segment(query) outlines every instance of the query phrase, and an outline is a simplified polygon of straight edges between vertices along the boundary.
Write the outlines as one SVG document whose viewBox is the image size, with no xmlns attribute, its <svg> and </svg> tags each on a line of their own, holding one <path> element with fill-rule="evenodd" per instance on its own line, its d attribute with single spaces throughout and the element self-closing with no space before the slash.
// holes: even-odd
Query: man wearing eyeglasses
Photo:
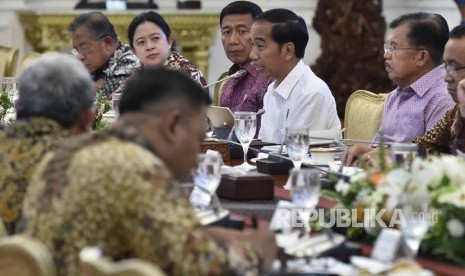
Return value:
<svg viewBox="0 0 465 276">
<path fill-rule="evenodd" d="M 414 142 L 426 148 L 429 153 L 449 153 L 456 154 L 458 150 L 465 152 L 465 107 L 458 104 L 454 108 L 450 109 L 437 123 L 434 127 L 429 130 L 421 137 L 417 138 Z M 458 93 L 464 93 L 465 65 L 465 26 L 461 25 L 454 28 L 450 33 L 449 41 L 446 43 L 444 54 L 444 61 L 446 65 L 446 71 L 445 80 L 448 84 L 447 88 L 454 102 L 459 103 Z M 461 84 L 459 89 L 458 85 L 459 81 Z"/>
<path fill-rule="evenodd" d="M 139 68 L 140 64 L 138 59 L 132 52 L 129 46 L 119 42 L 113 26 L 105 15 L 100 12 L 81 13 L 71 24 L 68 29 L 72 38 L 72 52 L 86 67 L 92 75 L 94 82 L 94 87 L 97 92 L 105 97 L 110 96 L 119 86 L 124 81 L 132 74 L 133 70 Z"/>
<path fill-rule="evenodd" d="M 409 143 L 414 139 L 422 135 L 429 129 L 433 127 L 436 122 L 455 104 L 447 92 L 447 85 L 444 81 L 446 71 L 443 65 L 442 57 L 445 45 L 448 39 L 448 26 L 446 20 L 441 15 L 425 12 L 418 12 L 403 15 L 393 20 L 390 24 L 392 31 L 384 47 L 385 52 L 384 56 L 386 69 L 388 77 L 399 86 L 388 95 L 383 113 L 381 127 L 373 140 L 374 144 L 379 143 L 383 135 L 384 142 L 405 142 Z M 364 154 L 363 159 L 367 160 L 377 152 L 366 145 L 356 145 L 349 150 L 346 165 L 352 164 L 356 156 Z"/>
</svg>

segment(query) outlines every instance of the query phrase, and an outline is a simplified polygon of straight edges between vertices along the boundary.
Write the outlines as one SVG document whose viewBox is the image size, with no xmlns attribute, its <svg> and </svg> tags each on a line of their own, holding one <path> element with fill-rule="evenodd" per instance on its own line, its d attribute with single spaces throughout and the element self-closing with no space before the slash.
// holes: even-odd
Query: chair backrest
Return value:
<svg viewBox="0 0 465 276">
<path fill-rule="evenodd" d="M 42 56 L 40 55 L 43 55 L 37 52 L 28 52 L 30 53 L 25 54 L 21 61 L 20 60 L 18 71 L 18 75 L 22 74 L 22 73 L 30 64 L 32 62 Z"/>
<path fill-rule="evenodd" d="M 7 236 L 0 238 L 0 275 L 5 276 L 52 276 L 56 275 L 56 271 L 52 257 L 46 247 L 40 242 L 29 237 L 20 235 L 14 236 Z"/>
<path fill-rule="evenodd" d="M 1 76 L 6 77 L 11 77 L 15 76 L 17 62 L 19 51 L 17 48 L 11 48 L 3 46 L 0 46 L 0 70 Z"/>
<path fill-rule="evenodd" d="M 80 253 L 79 257 L 80 259 L 80 276 L 165 276 L 164 272 L 155 265 L 147 261 L 139 259 L 129 259 L 116 262 L 113 262 L 102 256 L 100 248 L 94 247 L 85 247 Z"/>
<path fill-rule="evenodd" d="M 364 90 L 358 90 L 350 95 L 346 104 L 344 123 L 344 127 L 346 128 L 345 134 L 345 138 L 348 139 L 362 140 L 371 141 L 374 137 L 379 129 L 381 122 L 384 106 L 388 93 L 377 94 Z"/>
<path fill-rule="evenodd" d="M 224 81 L 216 84 L 215 83 L 214 90 L 213 105 L 218 106 L 219 106 L 220 99 L 223 86 L 225 82 L 226 81 Z M 229 74 L 229 72 L 224 72 L 219 76 L 218 80 L 220 80 L 228 76 Z"/>
</svg>

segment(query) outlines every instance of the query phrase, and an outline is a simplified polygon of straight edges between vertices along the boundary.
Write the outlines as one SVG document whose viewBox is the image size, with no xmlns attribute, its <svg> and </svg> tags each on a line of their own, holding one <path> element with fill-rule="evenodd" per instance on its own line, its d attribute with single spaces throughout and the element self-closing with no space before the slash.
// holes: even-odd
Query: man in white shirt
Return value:
<svg viewBox="0 0 465 276">
<path fill-rule="evenodd" d="M 337 115 L 335 101 L 326 83 L 314 74 L 310 68 L 302 62 L 308 40 L 308 31 L 304 20 L 293 12 L 285 9 L 272 9 L 257 16 L 252 26 L 251 33 L 253 48 L 250 56 L 261 75 L 265 77 L 271 77 L 275 79 L 268 87 L 264 100 L 264 108 L 266 112 L 262 118 L 262 123 L 258 137 L 264 141 L 280 143 L 284 141 L 284 131 L 286 127 L 304 127 L 309 128 L 312 136 L 335 138 L 340 134 L 340 121 Z"/>
</svg>

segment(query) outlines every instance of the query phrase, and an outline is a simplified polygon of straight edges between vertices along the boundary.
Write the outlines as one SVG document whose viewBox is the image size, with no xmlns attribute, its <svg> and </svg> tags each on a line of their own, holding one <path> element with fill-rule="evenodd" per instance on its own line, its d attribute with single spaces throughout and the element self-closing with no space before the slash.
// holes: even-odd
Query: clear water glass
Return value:
<svg viewBox="0 0 465 276">
<path fill-rule="evenodd" d="M 409 193 L 407 194 L 402 194 L 399 198 L 398 208 L 402 215 L 399 227 L 403 234 L 404 241 L 410 250 L 412 258 L 416 257 L 422 240 L 429 229 L 430 224 L 430 220 L 429 199 L 427 195 L 417 195 Z"/>
<path fill-rule="evenodd" d="M 256 113 L 254 112 L 234 112 L 234 129 L 236 136 L 241 144 L 244 154 L 244 163 L 238 166 L 235 166 L 235 168 L 246 171 L 252 170 L 256 169 L 256 167 L 247 163 L 247 155 L 248 149 L 256 133 L 257 124 Z"/>
<path fill-rule="evenodd" d="M 286 128 L 285 136 L 285 140 L 286 150 L 289 156 L 293 163 L 295 168 L 299 169 L 303 161 L 308 154 L 309 146 L 310 142 L 309 135 L 309 128 Z"/>
<path fill-rule="evenodd" d="M 194 187 L 190 195 L 190 201 L 192 206 L 199 208 L 205 208 L 209 206 L 212 198 L 221 181 L 221 167 L 222 161 L 220 156 L 214 155 L 199 154 L 197 158 L 198 160 L 198 164 L 193 174 Z"/>
<path fill-rule="evenodd" d="M 304 227 L 305 232 L 308 233 L 310 230 L 309 222 L 309 218 L 311 211 L 315 209 L 320 197 L 321 184 L 318 170 L 306 168 L 302 169 L 293 168 L 290 173 L 290 191 L 291 199 L 295 208 L 301 209 L 300 214 Z"/>
<path fill-rule="evenodd" d="M 418 145 L 413 143 L 396 143 L 391 146 L 391 159 L 393 164 L 399 167 L 403 167 L 407 170 L 411 168 L 411 165 L 413 161 L 417 156 L 418 150 Z"/>
<path fill-rule="evenodd" d="M 119 116 L 119 103 L 122 96 L 122 93 L 113 93 L 112 96 L 112 110 L 116 118 L 120 117 Z"/>
<path fill-rule="evenodd" d="M 7 92 L 9 98 L 12 103 L 16 103 L 14 102 L 17 101 L 19 95 L 18 86 L 18 78 L 16 77 L 4 77 L 2 78 L 1 87 L 1 91 L 3 92 Z"/>
</svg>

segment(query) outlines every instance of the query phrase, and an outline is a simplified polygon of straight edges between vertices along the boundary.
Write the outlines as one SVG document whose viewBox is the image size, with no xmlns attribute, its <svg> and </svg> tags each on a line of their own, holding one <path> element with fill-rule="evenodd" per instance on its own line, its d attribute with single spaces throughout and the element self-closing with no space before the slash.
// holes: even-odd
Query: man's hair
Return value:
<svg viewBox="0 0 465 276">
<path fill-rule="evenodd" d="M 274 24 L 272 29 L 271 36 L 272 39 L 281 46 L 289 42 L 293 43 L 295 47 L 295 56 L 300 59 L 304 57 L 305 49 L 309 39 L 307 27 L 304 19 L 288 9 L 273 9 L 262 13 L 256 17 L 255 22 L 269 22 Z"/>
<path fill-rule="evenodd" d="M 256 4 L 249 1 L 235 1 L 228 4 L 228 5 L 223 8 L 220 14 L 220 26 L 222 26 L 222 21 L 225 16 L 230 15 L 235 15 L 239 14 L 243 15 L 250 14 L 254 20 L 256 16 L 262 13 L 262 9 Z"/>
<path fill-rule="evenodd" d="M 450 31 L 449 39 L 460 39 L 464 37 L 465 37 L 465 26 L 463 25 L 459 25 L 455 27 Z"/>
<path fill-rule="evenodd" d="M 118 41 L 117 35 L 114 29 L 114 27 L 109 20 L 103 13 L 99 12 L 91 12 L 87 13 L 83 13 L 77 16 L 69 26 L 68 31 L 73 34 L 79 27 L 83 26 L 90 31 L 93 36 L 95 40 L 108 36 L 111 37 L 114 42 Z"/>
<path fill-rule="evenodd" d="M 69 55 L 63 54 L 47 54 L 32 62 L 26 69 L 19 80 L 19 98 L 17 104 L 17 119 L 26 119 L 34 116 L 43 117 L 56 121 L 65 128 L 70 128 L 75 124 L 85 109 L 90 108 L 93 104 L 95 94 L 92 88 L 92 80 L 88 71 L 80 61 Z"/>
<path fill-rule="evenodd" d="M 446 20 L 441 15 L 427 12 L 416 12 L 402 15 L 393 20 L 390 24 L 389 27 L 393 29 L 398 27 L 404 24 L 408 24 L 410 30 L 407 36 L 414 47 L 427 49 L 426 50 L 430 53 L 431 59 L 436 66 L 442 63 L 442 58 L 445 46 L 449 37 L 449 28 Z"/>
<path fill-rule="evenodd" d="M 169 26 L 163 17 L 157 13 L 153 11 L 148 11 L 150 12 L 144 12 L 136 16 L 131 22 L 128 28 L 128 38 L 130 45 L 131 48 L 134 48 L 133 41 L 136 29 L 142 24 L 146 22 L 150 22 L 156 25 L 161 28 L 161 29 L 167 38 L 168 39 L 169 39 L 171 35 L 171 31 Z"/>
<path fill-rule="evenodd" d="M 140 112 L 144 113 L 165 112 L 174 105 L 180 107 L 182 111 L 189 114 L 196 113 L 204 106 L 210 105 L 212 101 L 208 93 L 187 75 L 179 71 L 166 68 L 162 66 L 156 67 L 147 67 L 142 70 L 137 71 L 134 76 L 127 81 L 121 100 L 119 110 L 122 115 L 129 112 Z"/>
</svg>

